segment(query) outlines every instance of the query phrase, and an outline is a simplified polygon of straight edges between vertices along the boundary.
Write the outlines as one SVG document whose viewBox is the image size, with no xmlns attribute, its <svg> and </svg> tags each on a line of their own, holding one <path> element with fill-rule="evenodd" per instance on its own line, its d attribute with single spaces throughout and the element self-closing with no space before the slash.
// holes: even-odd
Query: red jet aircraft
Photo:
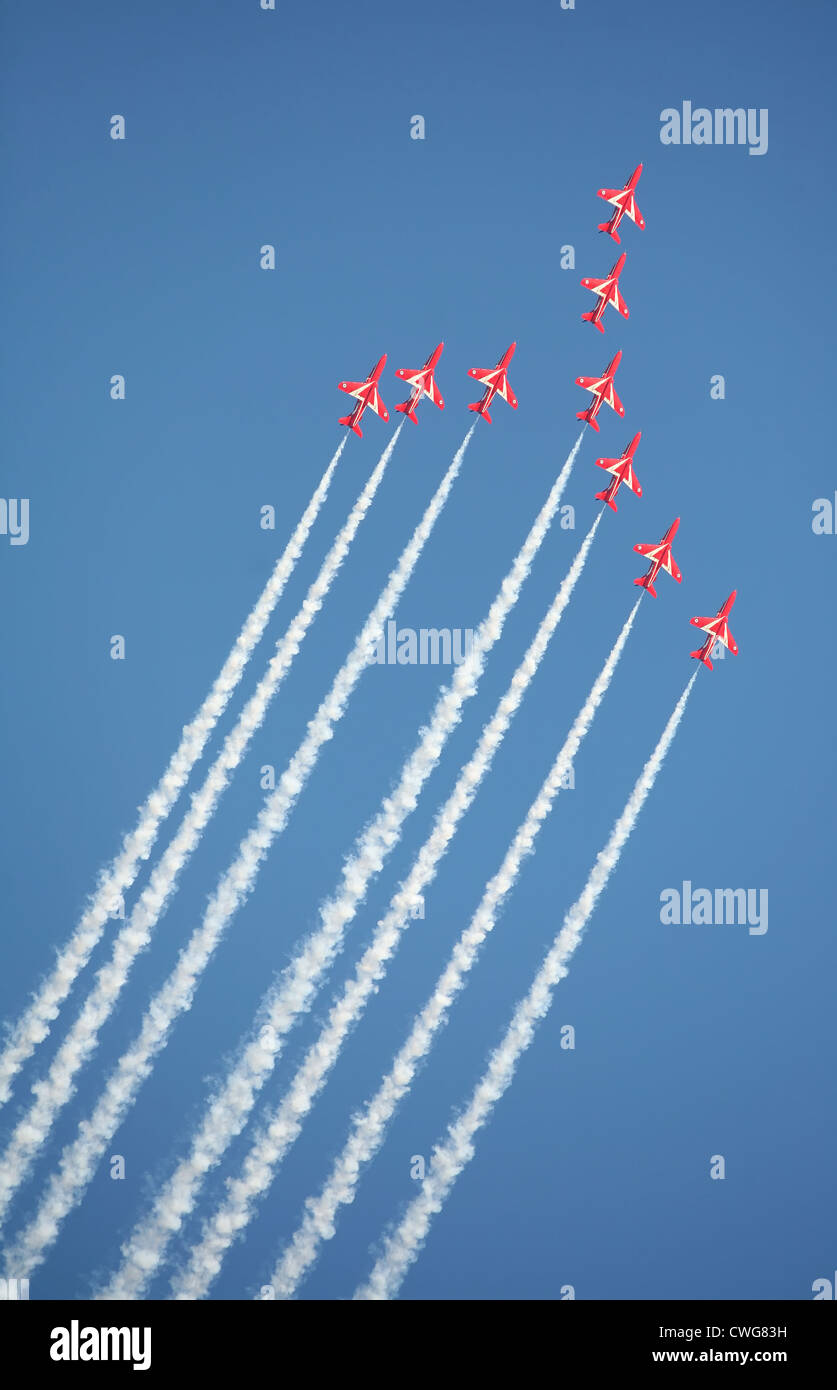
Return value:
<svg viewBox="0 0 837 1390">
<path fill-rule="evenodd" d="M 634 580 L 634 584 L 645 588 L 651 595 L 657 597 L 653 582 L 661 568 L 671 575 L 679 584 L 682 580 L 682 574 L 672 555 L 672 542 L 681 521 L 678 516 L 657 545 L 641 543 L 633 546 L 634 551 L 650 558 L 651 564 L 647 573 L 643 576 Z"/>
<path fill-rule="evenodd" d="M 624 413 L 624 407 L 613 386 L 613 378 L 621 360 L 622 353 L 620 349 L 607 366 L 604 376 L 600 378 L 577 377 L 574 383 L 593 393 L 594 399 L 586 411 L 577 413 L 577 418 L 585 420 L 597 433 L 600 428 L 595 418 L 604 401 L 622 417 Z"/>
<path fill-rule="evenodd" d="M 617 511 L 615 498 L 621 484 L 625 483 L 638 497 L 642 497 L 642 488 L 633 470 L 633 457 L 641 437 L 641 431 L 633 438 L 618 459 L 610 458 L 600 458 L 594 461 L 597 465 L 615 476 L 605 490 L 596 494 L 596 498 L 605 502 L 612 510 Z"/>
<path fill-rule="evenodd" d="M 641 229 L 645 229 L 645 222 L 635 202 L 634 193 L 641 174 L 643 166 L 639 164 L 622 190 L 600 189 L 596 195 L 615 206 L 616 210 L 608 222 L 598 224 L 598 230 L 607 232 L 617 244 L 621 244 L 617 229 L 625 214 Z"/>
<path fill-rule="evenodd" d="M 468 409 L 481 415 L 487 422 L 492 423 L 487 409 L 496 393 L 516 410 L 518 403 L 508 382 L 507 369 L 516 349 L 516 342 L 513 342 L 496 366 L 490 369 L 469 369 L 468 375 L 486 385 L 485 393 L 479 402 L 470 404 Z"/>
<path fill-rule="evenodd" d="M 604 279 L 583 278 L 580 283 L 599 297 L 599 301 L 594 310 L 582 314 L 582 320 L 592 322 L 600 332 L 604 333 L 604 327 L 601 321 L 607 304 L 612 304 L 625 319 L 629 318 L 629 311 L 619 291 L 618 282 L 626 260 L 626 253 L 623 253 L 611 269 L 608 276 Z"/>
<path fill-rule="evenodd" d="M 690 620 L 692 625 L 696 626 L 710 634 L 701 648 L 690 653 L 690 656 L 699 660 L 712 671 L 713 665 L 709 655 L 717 640 L 734 654 L 738 654 L 738 648 L 731 634 L 726 620 L 735 601 L 737 591 L 733 591 L 714 617 L 694 617 Z"/>
<path fill-rule="evenodd" d="M 423 368 L 413 371 L 402 369 L 396 370 L 396 376 L 406 381 L 413 389 L 409 400 L 395 406 L 396 410 L 408 416 L 413 423 L 418 423 L 415 408 L 424 394 L 442 410 L 444 406 L 444 401 L 435 383 L 434 372 L 442 352 L 444 344 L 440 343 L 425 363 Z"/>
<path fill-rule="evenodd" d="M 349 416 L 339 418 L 339 424 L 348 426 L 361 438 L 362 433 L 358 423 L 368 405 L 386 422 L 389 418 L 388 412 L 380 396 L 377 384 L 387 359 L 385 354 L 377 363 L 365 381 L 361 382 L 339 382 L 339 389 L 357 398 L 358 402 Z"/>
</svg>

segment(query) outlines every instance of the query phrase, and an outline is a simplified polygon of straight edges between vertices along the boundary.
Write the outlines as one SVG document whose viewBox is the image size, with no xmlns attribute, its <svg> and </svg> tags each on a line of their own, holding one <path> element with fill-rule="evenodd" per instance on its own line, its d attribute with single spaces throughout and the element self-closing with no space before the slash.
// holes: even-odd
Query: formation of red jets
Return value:
<svg viewBox="0 0 837 1390">
<path fill-rule="evenodd" d="M 420 369 L 398 369 L 395 374 L 413 388 L 410 398 L 396 406 L 396 410 L 405 414 L 414 423 L 418 423 L 415 408 L 424 395 L 440 408 L 444 408 L 444 401 L 435 380 L 435 370 L 444 346 L 441 342 Z M 385 354 L 376 364 L 364 382 L 339 382 L 339 389 L 356 398 L 357 404 L 349 416 L 340 417 L 339 423 L 352 429 L 359 436 L 363 436 L 358 424 L 367 406 L 385 422 L 390 418 L 380 395 L 378 383 L 387 359 Z M 483 398 L 467 407 L 491 423 L 488 407 L 497 394 L 516 410 L 518 403 L 509 383 L 507 370 L 516 349 L 516 343 L 512 343 L 495 367 L 486 369 L 471 368 L 468 374 L 485 386 Z"/>
<path fill-rule="evenodd" d="M 398 369 L 395 374 L 412 389 L 409 398 L 395 408 L 417 424 L 416 408 L 424 395 L 441 409 L 445 404 L 435 380 L 435 371 L 444 346 L 441 342 L 419 370 Z M 496 395 L 516 410 L 518 403 L 508 380 L 508 368 L 516 348 L 514 341 L 493 368 L 469 370 L 469 375 L 486 387 L 480 400 L 467 407 L 491 424 L 488 408 Z M 587 409 L 576 415 L 598 433 L 597 415 L 604 403 L 622 418 L 626 412 L 613 384 L 622 356 L 621 349 L 611 360 L 601 377 L 576 377 L 576 384 L 591 393 L 593 400 Z M 595 308 L 581 316 L 604 334 L 603 316 L 608 305 L 612 305 L 626 320 L 630 313 L 618 286 L 628 255 L 624 251 L 604 279 L 583 278 L 580 284 L 598 297 Z M 363 435 L 358 423 L 368 406 L 385 422 L 390 418 L 377 387 L 387 359 L 384 354 L 363 382 L 340 381 L 339 389 L 354 397 L 357 403 L 350 414 L 339 419 L 359 436 Z M 615 499 L 622 483 L 639 498 L 643 492 L 634 470 L 634 456 L 642 434 L 638 431 L 619 458 L 596 458 L 595 463 L 613 476 L 607 487 L 595 496 L 615 512 L 617 508 Z M 622 189 L 598 189 L 598 195 L 615 208 L 609 220 L 597 226 L 620 245 L 618 229 L 625 216 L 642 230 L 646 226 L 635 200 L 635 191 L 643 169 L 640 163 Z M 657 544 L 639 543 L 633 549 L 651 562 L 647 573 L 633 581 L 656 597 L 654 582 L 661 569 L 680 583 L 683 577 L 672 554 L 672 542 L 681 521 L 678 516 Z M 711 653 L 717 641 L 735 655 L 739 651 L 726 622 L 737 595 L 734 590 L 714 617 L 693 617 L 690 622 L 708 634 L 702 646 L 689 654 L 712 670 Z"/>
</svg>

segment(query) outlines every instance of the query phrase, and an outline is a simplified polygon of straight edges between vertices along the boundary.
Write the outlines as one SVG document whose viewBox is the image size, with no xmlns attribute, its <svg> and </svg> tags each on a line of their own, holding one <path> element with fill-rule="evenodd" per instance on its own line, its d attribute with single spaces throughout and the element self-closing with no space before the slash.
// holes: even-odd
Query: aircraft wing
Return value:
<svg viewBox="0 0 837 1390">
<path fill-rule="evenodd" d="M 610 473 L 639 497 L 642 497 L 642 489 L 629 461 L 623 458 L 615 459 L 602 458 L 595 460 L 596 465 L 603 468 Z M 645 554 L 654 548 L 645 546 L 641 553 Z M 640 546 L 635 546 L 634 550 L 639 550 Z"/>
<path fill-rule="evenodd" d="M 727 624 L 724 620 L 714 634 L 723 645 L 734 654 L 738 654 L 738 649 Z"/>
<path fill-rule="evenodd" d="M 695 617 L 691 619 L 692 625 L 696 626 L 709 633 L 734 654 L 738 654 L 738 648 L 733 638 L 726 621 L 716 617 Z"/>
<path fill-rule="evenodd" d="M 645 229 L 645 222 L 639 210 L 632 194 L 625 207 L 625 214 L 641 229 Z"/>
<path fill-rule="evenodd" d="M 669 550 L 668 557 L 662 561 L 662 568 L 668 573 L 679 583 L 682 581 L 682 574 Z"/>
<path fill-rule="evenodd" d="M 615 474 L 619 473 L 623 460 L 621 459 L 601 457 L 595 460 L 595 465 L 600 467 L 609 472 Z"/>
<path fill-rule="evenodd" d="M 346 393 L 356 397 L 360 394 L 361 389 L 368 384 L 365 382 L 339 382 L 337 388 Z"/>
<path fill-rule="evenodd" d="M 627 189 L 598 189 L 598 196 L 614 206 L 622 208 L 624 215 L 628 216 L 640 229 L 645 229 L 645 222 L 635 200 L 633 193 L 629 193 L 626 198 Z"/>
<path fill-rule="evenodd" d="M 414 388 L 426 394 L 428 398 L 440 408 L 444 408 L 444 401 L 431 369 L 427 367 L 414 371 L 403 369 L 397 369 L 396 375 L 406 381 Z"/>
<path fill-rule="evenodd" d="M 469 369 L 468 374 L 473 378 L 485 384 L 490 384 L 492 379 L 496 373 L 496 368 L 488 369 Z"/>
<path fill-rule="evenodd" d="M 599 389 L 603 384 L 603 379 L 599 378 L 593 378 L 580 376 L 575 379 L 575 384 L 595 394 L 599 394 Z"/>
<path fill-rule="evenodd" d="M 585 288 L 593 292 L 600 297 L 608 295 L 608 286 L 610 282 L 606 279 L 597 279 L 586 277 L 581 280 L 581 285 Z"/>
<path fill-rule="evenodd" d="M 435 381 L 435 378 L 431 377 L 429 385 L 426 389 L 426 393 L 431 401 L 436 404 L 439 408 L 444 408 L 444 400 Z"/>
<path fill-rule="evenodd" d="M 627 485 L 638 497 L 642 497 L 642 488 L 630 463 L 624 461 L 621 475 L 623 483 Z"/>
<path fill-rule="evenodd" d="M 511 406 L 516 409 L 518 406 L 518 402 L 512 391 L 507 377 L 505 373 L 497 389 L 497 393 Z"/>
<path fill-rule="evenodd" d="M 629 310 L 618 288 L 618 284 L 614 282 L 611 287 L 608 295 L 609 301 L 626 320 L 629 316 Z"/>
<path fill-rule="evenodd" d="M 387 410 L 376 387 L 372 391 L 368 399 L 367 404 L 384 422 L 388 421 L 389 415 Z"/>
<path fill-rule="evenodd" d="M 624 407 L 611 381 L 603 395 L 605 402 L 620 415 L 624 415 Z"/>
</svg>

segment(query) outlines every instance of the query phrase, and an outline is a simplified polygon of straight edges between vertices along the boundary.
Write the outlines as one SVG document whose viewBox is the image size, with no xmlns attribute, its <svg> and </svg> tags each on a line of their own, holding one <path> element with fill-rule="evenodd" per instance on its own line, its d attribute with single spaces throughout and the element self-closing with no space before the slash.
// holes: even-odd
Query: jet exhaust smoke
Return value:
<svg viewBox="0 0 837 1390">
<path fill-rule="evenodd" d="M 327 694 L 309 725 L 306 735 L 242 843 L 231 866 L 221 878 L 200 924 L 181 953 L 177 966 L 147 1009 L 139 1036 L 117 1064 L 90 1119 L 81 1125 L 77 1139 L 63 1151 L 58 1170 L 48 1183 L 36 1215 L 18 1239 L 9 1259 L 9 1268 L 34 1270 L 56 1237 L 65 1216 L 79 1200 L 111 1138 L 134 1099 L 141 1084 L 152 1068 L 154 1058 L 166 1044 L 174 1019 L 190 1007 L 196 985 L 232 917 L 253 887 L 261 864 L 276 836 L 282 831 L 325 742 L 330 739 L 358 679 L 374 655 L 374 647 L 402 593 L 454 483 L 471 436 L 470 430 L 434 495 Z M 387 459 L 403 425 L 402 421 L 381 459 Z M 115 1296 L 132 1297 L 128 1291 Z"/>
<path fill-rule="evenodd" d="M 162 1261 L 170 1235 L 194 1209 L 203 1179 L 242 1128 L 253 1107 L 257 1095 L 274 1068 L 288 1031 L 313 1002 L 319 984 L 342 945 L 347 929 L 367 891 L 368 884 L 398 840 L 404 820 L 416 805 L 422 786 L 439 759 L 447 737 L 458 722 L 464 701 L 474 693 L 487 653 L 497 640 L 557 509 L 583 437 L 582 430 L 473 643 L 471 651 L 440 696 L 429 723 L 403 769 L 399 784 L 359 839 L 343 870 L 343 891 L 320 906 L 320 928 L 310 936 L 259 1012 L 264 1021 L 259 1038 L 246 1045 L 209 1109 L 187 1157 L 182 1160 L 156 1200 L 149 1217 L 123 1249 L 124 1263 L 104 1296 L 115 1298 L 139 1296 Z"/>
<path fill-rule="evenodd" d="M 172 1282 L 172 1297 L 195 1299 L 205 1297 L 231 1243 L 253 1217 L 257 1200 L 268 1188 L 338 1058 L 348 1034 L 362 1016 L 366 1003 L 377 987 L 409 921 L 410 907 L 432 878 L 460 820 L 472 802 L 545 651 L 583 569 L 601 517 L 594 522 L 494 716 L 484 728 L 475 753 L 462 770 L 452 793 L 438 814 L 431 835 L 359 963 L 355 973 L 332 1008 L 325 1026 L 307 1053 L 285 1096 L 261 1129 L 246 1158 L 241 1175 L 228 1184 L 228 1196 L 205 1227 L 202 1237 Z"/>
<path fill-rule="evenodd" d="M 135 829 L 124 837 L 120 852 L 99 876 L 99 882 L 70 939 L 59 954 L 53 970 L 38 989 L 25 1013 L 12 1029 L 0 1056 L 0 1107 L 9 1099 L 16 1074 L 50 1032 L 50 1025 L 101 938 L 106 924 L 135 880 L 141 862 L 149 856 L 160 827 L 179 796 L 238 683 L 294 569 L 329 490 L 330 483 L 346 442 L 342 439 L 260 597 L 246 621 L 206 699 L 191 722 L 183 728 L 180 742 L 159 782 L 142 805 Z"/>
<path fill-rule="evenodd" d="M 474 1154 L 474 1139 L 513 1079 L 517 1064 L 533 1039 L 538 1022 L 548 1013 L 555 987 L 567 973 L 569 961 L 630 836 L 643 805 L 654 784 L 680 724 L 696 677 L 692 675 L 679 699 L 652 754 L 641 773 L 624 808 L 595 864 L 582 893 L 566 914 L 562 926 L 528 992 L 515 1011 L 510 1026 L 494 1053 L 465 1110 L 450 1124 L 446 1138 L 433 1149 L 430 1172 L 395 1230 L 385 1239 L 384 1248 L 367 1281 L 354 1295 L 355 1299 L 387 1300 L 395 1297 L 408 1270 L 424 1244 L 434 1214 L 440 1211 L 456 1180 Z"/>
<path fill-rule="evenodd" d="M 447 1021 L 452 1003 L 465 986 L 484 942 L 496 924 L 501 907 L 517 882 L 525 858 L 534 851 L 536 839 L 610 684 L 638 612 L 641 599 L 636 602 L 570 730 L 540 790 L 511 843 L 498 873 L 490 880 L 472 919 L 462 934 L 430 998 L 417 1017 L 408 1036 L 373 1099 L 354 1117 L 348 1140 L 334 1164 L 328 1180 L 317 1198 L 308 1200 L 303 1220 L 280 1260 L 271 1281 L 278 1297 L 290 1298 L 315 1261 L 322 1241 L 333 1237 L 338 1209 L 354 1200 L 362 1172 L 381 1147 L 388 1126 L 402 1097 L 408 1092 L 418 1068 L 429 1053 L 437 1035 Z M 366 969 L 373 973 L 378 962 L 373 958 Z"/>
<path fill-rule="evenodd" d="M 33 1087 L 37 1099 L 16 1129 L 0 1161 L 0 1220 L 2 1224 L 12 1196 L 25 1179 L 35 1155 L 46 1140 L 58 1114 L 73 1094 L 75 1076 L 96 1048 L 99 1031 L 114 1008 L 138 953 L 147 945 L 181 873 L 255 733 L 262 724 L 272 698 L 291 665 L 338 572 L 379 487 L 398 436 L 396 431 L 353 507 L 290 626 L 278 644 L 265 673 L 225 741 L 175 835 L 114 942 L 111 962 L 98 972 L 94 986 L 56 1056 L 45 1079 Z"/>
</svg>

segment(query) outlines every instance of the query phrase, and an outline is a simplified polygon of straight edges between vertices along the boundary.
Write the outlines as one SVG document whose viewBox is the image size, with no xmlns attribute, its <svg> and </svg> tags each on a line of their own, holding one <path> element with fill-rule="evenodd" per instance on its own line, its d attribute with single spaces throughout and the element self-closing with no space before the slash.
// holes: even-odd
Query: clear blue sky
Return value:
<svg viewBox="0 0 837 1390">
<path fill-rule="evenodd" d="M 259 767 L 286 762 L 470 421 L 468 367 L 492 365 L 513 338 L 516 413 L 497 403 L 490 428 L 479 422 L 461 477 L 397 612 L 400 625 L 476 627 L 574 440 L 585 397 L 572 378 L 599 372 L 619 346 L 625 422 L 603 410 L 601 435 L 586 437 L 568 492 L 578 529 L 550 534 L 488 670 L 314 1013 L 295 1033 L 269 1095 L 276 1098 L 415 852 L 524 650 L 596 509 L 597 458 L 643 430 L 635 464 L 645 492 L 605 517 L 586 572 L 531 691 L 398 956 L 246 1239 L 233 1250 L 213 1296 L 243 1298 L 259 1285 L 427 993 L 554 756 L 635 596 L 635 541 L 656 541 L 677 514 L 682 587 L 660 577 L 592 732 L 464 996 L 302 1296 L 345 1299 L 371 1266 L 370 1249 L 413 1192 L 409 1156 L 428 1151 L 472 1086 L 591 864 L 690 672 L 691 614 L 712 612 L 737 587 L 732 627 L 741 651 L 701 673 L 675 747 L 550 1014 L 402 1291 L 407 1298 L 551 1298 L 570 1283 L 580 1298 L 810 1298 L 812 1281 L 835 1270 L 834 580 L 837 537 L 811 533 L 812 503 L 837 489 L 827 410 L 833 391 L 833 6 L 779 4 L 557 3 L 259 8 L 258 2 L 4 6 L 3 496 L 31 499 L 29 544 L 0 543 L 3 627 L 0 1013 L 16 1018 L 201 700 L 338 440 L 339 381 L 389 353 L 381 391 L 390 411 L 401 396 L 393 368 L 414 367 L 444 338 L 438 378 L 448 406 L 408 425 L 342 575 L 192 863 L 9 1226 L 17 1229 L 125 1044 L 261 803 Z M 127 1158 L 126 1182 L 99 1174 L 33 1283 L 32 1297 L 85 1297 L 186 1142 L 272 971 L 285 964 L 339 876 L 342 858 L 396 776 L 439 687 L 439 670 L 418 666 L 367 671 L 297 810 L 112 1149 Z M 366 415 L 363 440 L 350 439 L 310 546 L 239 692 L 248 694 L 392 429 Z M 644 233 L 624 222 L 626 323 L 608 309 L 604 338 L 579 319 L 591 303 L 578 279 L 606 274 L 617 250 L 595 227 L 608 214 L 595 189 L 621 185 L 641 159 Z M 660 144 L 660 110 L 682 104 L 768 108 L 769 151 Z M 682 884 L 767 888 L 770 929 L 662 926 L 659 893 Z M 61 1037 L 59 1028 L 30 1065 L 3 1122 L 12 1121 Z M 206 1187 L 206 1209 L 244 1153 L 245 1135 Z M 277 245 L 276 271 L 258 269 L 261 244 Z M 127 400 L 108 399 L 112 374 L 126 374 Z M 726 1181 L 709 1181 L 710 1155 L 726 1156 Z M 126 141 L 108 138 L 111 114 L 127 117 Z M 127 660 L 109 659 L 111 634 L 126 636 Z M 277 531 L 259 530 L 263 504 L 277 507 Z M 562 1024 L 576 1026 L 576 1051 L 559 1049 Z M 726 400 L 710 400 L 710 376 L 725 376 Z M 409 138 L 412 115 L 426 117 L 425 141 Z M 575 246 L 576 269 L 560 269 L 562 245 Z"/>
</svg>

